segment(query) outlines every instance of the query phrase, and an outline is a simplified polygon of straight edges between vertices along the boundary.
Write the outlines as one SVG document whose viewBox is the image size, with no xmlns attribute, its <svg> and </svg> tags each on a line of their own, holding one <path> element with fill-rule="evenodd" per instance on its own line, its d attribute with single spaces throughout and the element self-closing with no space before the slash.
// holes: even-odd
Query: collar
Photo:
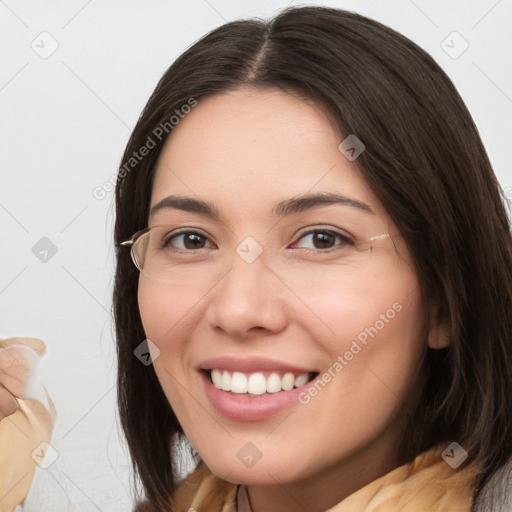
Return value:
<svg viewBox="0 0 512 512">
<path fill-rule="evenodd" d="M 247 489 L 246 485 L 240 484 L 242 485 L 238 485 L 237 491 L 236 502 L 236 512 L 252 512 L 252 509 L 250 505 Z"/>
<path fill-rule="evenodd" d="M 336 505 L 324 512 L 392 512 L 398 510 L 402 512 L 415 512 L 427 510 L 434 512 L 448 511 L 455 512 L 470 512 L 473 500 L 475 478 L 480 472 L 480 467 L 476 464 L 464 464 L 454 469 L 441 457 L 446 445 L 439 445 L 419 455 L 411 462 L 397 468 L 370 483 L 344 499 Z M 185 485 L 176 493 L 180 506 L 176 510 L 188 510 L 193 509 L 199 512 L 251 512 L 248 490 L 245 486 L 226 482 L 210 472 L 203 462 L 185 481 Z"/>
</svg>

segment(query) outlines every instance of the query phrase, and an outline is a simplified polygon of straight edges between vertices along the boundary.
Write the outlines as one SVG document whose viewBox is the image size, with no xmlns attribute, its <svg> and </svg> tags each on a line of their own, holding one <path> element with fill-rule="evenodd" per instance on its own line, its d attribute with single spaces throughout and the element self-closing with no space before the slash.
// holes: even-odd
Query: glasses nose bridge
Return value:
<svg viewBox="0 0 512 512">
<path fill-rule="evenodd" d="M 239 291 L 247 286 L 250 291 L 252 287 L 252 295 L 265 288 L 265 283 L 269 274 L 275 275 L 269 266 L 269 257 L 271 257 L 273 252 L 270 248 L 264 249 L 263 246 L 252 237 L 248 237 L 236 246 L 230 258 L 229 270 L 226 276 L 235 287 Z"/>
<path fill-rule="evenodd" d="M 235 252 L 237 256 L 243 260 L 246 264 L 251 264 L 261 258 L 263 252 L 268 253 L 268 247 L 265 249 L 262 243 L 251 236 L 246 236 L 236 247 Z"/>
</svg>

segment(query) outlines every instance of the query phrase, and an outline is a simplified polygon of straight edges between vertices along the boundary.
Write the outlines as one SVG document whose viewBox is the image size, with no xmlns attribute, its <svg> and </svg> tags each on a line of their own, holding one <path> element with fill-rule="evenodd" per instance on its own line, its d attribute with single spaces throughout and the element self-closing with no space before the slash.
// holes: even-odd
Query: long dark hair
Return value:
<svg viewBox="0 0 512 512">
<path fill-rule="evenodd" d="M 269 22 L 245 20 L 228 23 L 206 35 L 181 55 L 164 74 L 143 111 L 129 141 L 121 163 L 116 191 L 115 241 L 117 245 L 147 225 L 152 183 L 156 162 L 168 134 L 172 133 L 170 118 L 185 105 L 209 95 L 249 85 L 258 88 L 276 87 L 306 98 L 323 108 L 343 135 L 355 134 L 367 147 L 357 160 L 361 174 L 384 206 L 408 244 L 427 305 L 449 324 L 450 346 L 440 350 L 426 349 L 422 368 L 425 384 L 415 404 L 400 451 L 404 462 L 440 442 L 457 441 L 483 468 L 477 483 L 477 494 L 490 476 L 512 455 L 512 240 L 504 198 L 472 118 L 451 81 L 429 55 L 405 37 L 375 21 L 350 12 L 322 7 L 301 7 L 284 10 Z M 118 359 L 118 405 L 136 476 L 141 480 L 147 500 L 159 510 L 166 508 L 176 484 L 172 470 L 171 437 L 183 433 L 151 366 L 144 366 L 134 355 L 134 350 L 145 338 L 137 303 L 138 274 L 125 247 L 117 247 L 114 304 Z M 145 146 L 150 148 L 145 157 L 135 160 L 133 154 Z"/>
</svg>

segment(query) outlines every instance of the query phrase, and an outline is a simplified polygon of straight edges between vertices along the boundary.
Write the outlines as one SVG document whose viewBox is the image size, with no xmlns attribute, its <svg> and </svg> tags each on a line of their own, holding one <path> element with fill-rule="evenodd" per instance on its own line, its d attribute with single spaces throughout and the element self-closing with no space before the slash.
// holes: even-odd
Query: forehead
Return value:
<svg viewBox="0 0 512 512">
<path fill-rule="evenodd" d="M 350 162 L 338 149 L 341 138 L 322 111 L 318 107 L 278 90 L 240 89 L 203 98 L 193 110 L 174 128 L 161 153 L 153 186 L 151 205 L 153 206 L 170 194 L 180 194 L 199 197 L 219 205 L 223 209 L 231 209 L 235 215 L 244 215 L 259 209 L 271 210 L 276 203 L 286 198 L 317 192 L 338 193 L 370 205 L 372 210 L 385 214 L 377 199 L 362 177 L 354 162 Z"/>
</svg>

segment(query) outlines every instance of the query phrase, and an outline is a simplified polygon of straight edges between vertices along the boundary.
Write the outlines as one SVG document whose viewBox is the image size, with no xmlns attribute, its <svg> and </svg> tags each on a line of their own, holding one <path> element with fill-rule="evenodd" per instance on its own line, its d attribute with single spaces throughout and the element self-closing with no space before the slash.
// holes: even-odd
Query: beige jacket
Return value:
<svg viewBox="0 0 512 512">
<path fill-rule="evenodd" d="M 473 503 L 474 483 L 478 470 L 477 466 L 465 463 L 453 470 L 440 455 L 446 446 L 439 446 L 419 455 L 411 463 L 399 467 L 362 488 L 325 512 L 470 512 Z M 176 492 L 174 512 L 250 512 L 248 497 L 243 486 L 239 490 L 237 485 L 226 482 L 211 473 L 202 462 L 198 468 L 181 483 Z M 237 509 L 237 490 L 239 504 Z"/>
</svg>

